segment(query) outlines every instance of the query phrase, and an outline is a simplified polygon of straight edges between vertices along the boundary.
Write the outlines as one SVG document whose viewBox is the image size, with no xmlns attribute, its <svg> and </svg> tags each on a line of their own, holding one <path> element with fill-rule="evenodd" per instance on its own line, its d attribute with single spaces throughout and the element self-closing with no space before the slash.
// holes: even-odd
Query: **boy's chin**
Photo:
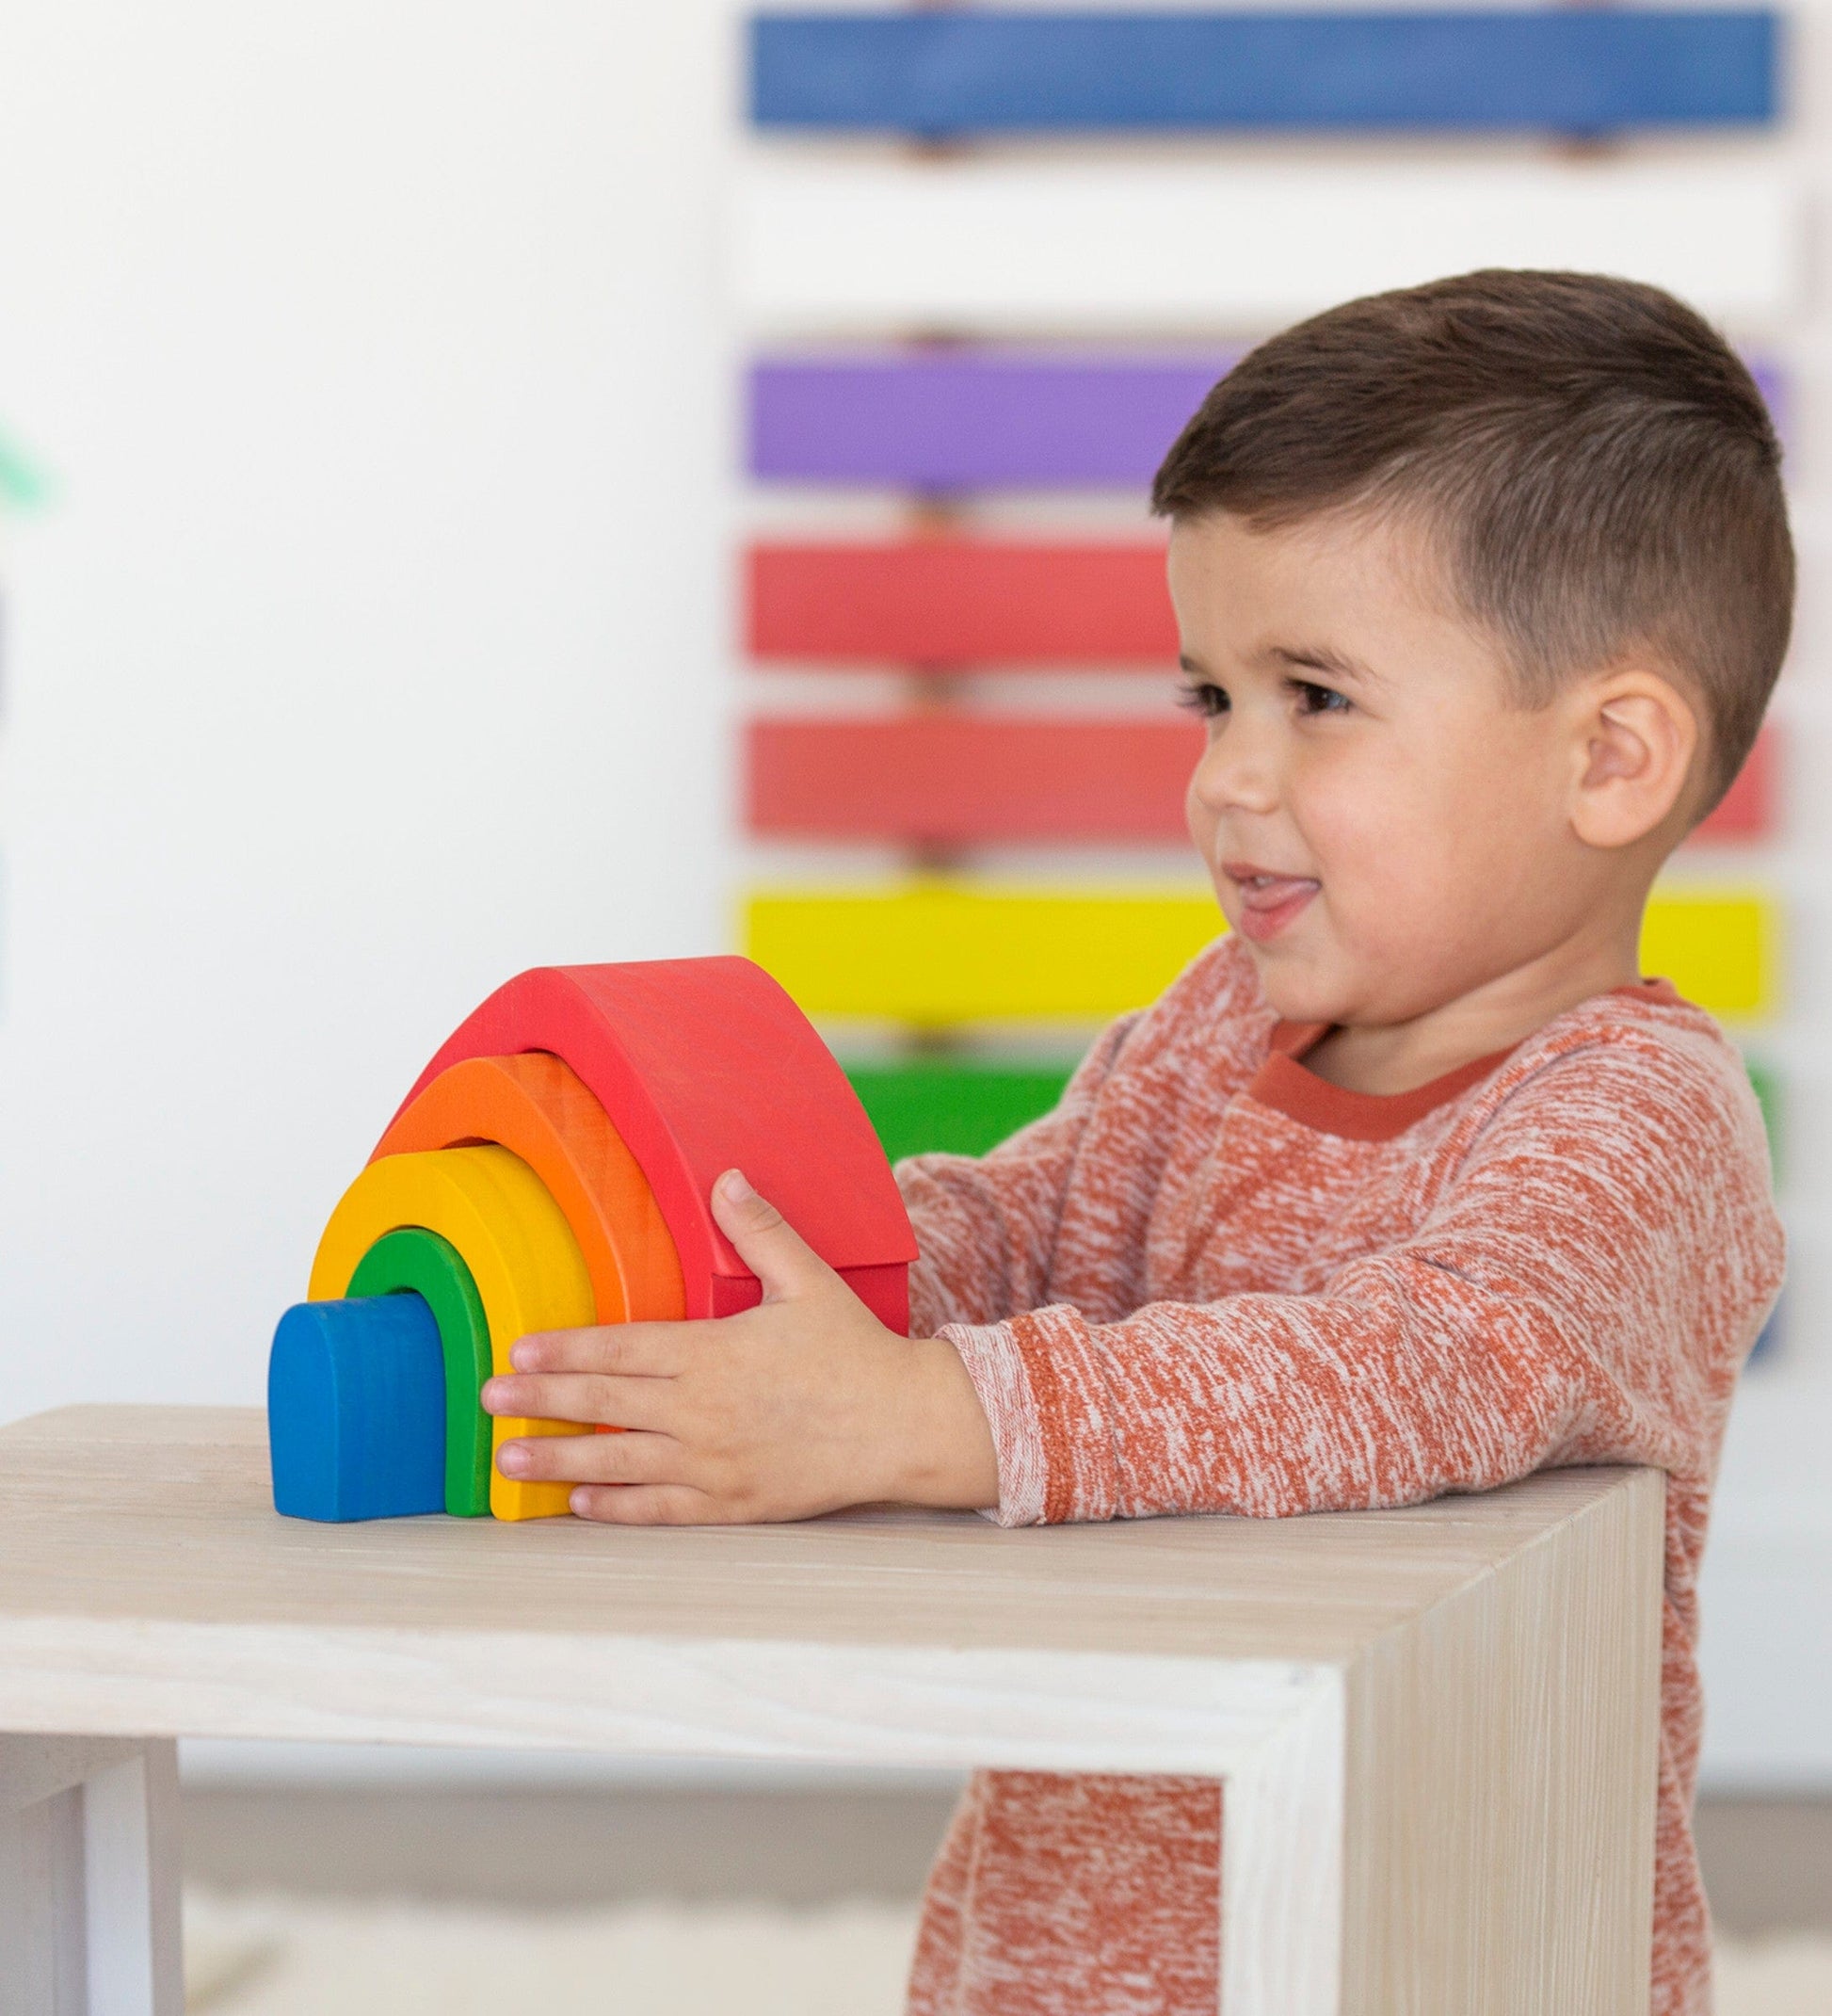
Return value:
<svg viewBox="0 0 1832 2016">
<path fill-rule="evenodd" d="M 1247 942 L 1267 1004 L 1282 1021 L 1294 1024 L 1335 1024 L 1342 1021 L 1348 1003 L 1342 984 L 1317 970 L 1311 962 L 1294 954 L 1294 948 L 1277 943 L 1262 945 Z"/>
</svg>

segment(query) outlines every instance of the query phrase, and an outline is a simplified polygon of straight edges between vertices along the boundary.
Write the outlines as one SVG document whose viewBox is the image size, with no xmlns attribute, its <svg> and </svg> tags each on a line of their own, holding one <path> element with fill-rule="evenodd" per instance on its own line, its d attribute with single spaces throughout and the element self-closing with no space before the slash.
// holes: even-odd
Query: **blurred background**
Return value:
<svg viewBox="0 0 1832 2016">
<path fill-rule="evenodd" d="M 297 1295 L 323 1218 L 436 1041 L 495 984 L 524 965 L 750 949 L 822 1023 L 892 1151 L 987 1145 L 1048 1103 L 1095 1026 L 1152 995 L 1217 923 L 1179 820 L 1193 729 L 1171 706 L 1173 645 L 1145 483 L 1203 388 L 1258 336 L 1344 296 L 1488 263 L 1599 267 L 1672 285 L 1721 322 L 1758 370 L 1785 433 L 1803 579 L 1798 637 L 1767 737 L 1726 809 L 1672 866 L 1646 957 L 1734 1027 L 1768 1107 L 1794 1255 L 1790 1290 L 1737 1405 L 1707 1572 L 1705 1851 L 1724 1923 L 1745 1937 L 1832 1925 L 1832 792 L 1825 552 L 1832 538 L 1832 24 L 1824 8 L 1390 13 L 1001 6 L 755 12 L 731 0 L 254 4 L 68 0 L 0 20 L 0 1420 L 78 1400 L 258 1402 L 274 1316 Z M 342 1751 L 209 1749 L 187 1757 L 192 1869 L 211 1889 L 200 2006 L 281 2009 L 290 1918 L 236 1893 L 319 1898 L 325 1952 L 340 1898 L 878 1911 L 822 1936 L 868 1954 L 836 2008 L 878 2006 L 949 1800 L 948 1784 Z"/>
</svg>

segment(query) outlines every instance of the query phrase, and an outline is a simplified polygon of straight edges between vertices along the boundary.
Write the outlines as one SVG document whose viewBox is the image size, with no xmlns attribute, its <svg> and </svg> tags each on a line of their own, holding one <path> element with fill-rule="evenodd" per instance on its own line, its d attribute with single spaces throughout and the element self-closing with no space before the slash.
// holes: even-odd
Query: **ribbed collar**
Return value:
<svg viewBox="0 0 1832 2016">
<path fill-rule="evenodd" d="M 1519 1046 L 1514 1045 L 1477 1058 L 1414 1089 L 1392 1094 L 1371 1094 L 1337 1086 L 1306 1067 L 1301 1060 L 1328 1034 L 1333 1024 L 1278 1022 L 1272 1029 L 1268 1055 L 1246 1088 L 1248 1097 L 1314 1131 L 1365 1143 L 1393 1139 L 1436 1109 L 1485 1079 Z M 1667 979 L 1649 979 L 1610 991 L 1610 995 L 1621 995 L 1657 1005 L 1677 1005 L 1681 999 Z"/>
</svg>

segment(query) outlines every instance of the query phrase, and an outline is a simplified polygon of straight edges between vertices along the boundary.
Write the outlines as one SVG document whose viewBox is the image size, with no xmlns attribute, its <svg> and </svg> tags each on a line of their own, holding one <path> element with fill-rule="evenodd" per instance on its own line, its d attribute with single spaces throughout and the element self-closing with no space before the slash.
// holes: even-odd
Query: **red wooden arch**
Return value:
<svg viewBox="0 0 1832 2016">
<path fill-rule="evenodd" d="M 688 1317 L 725 1315 L 756 1304 L 762 1289 L 710 1217 L 710 1185 L 724 1169 L 736 1166 L 886 1324 L 908 1331 L 908 1265 L 917 1257 L 914 1238 L 877 1137 L 838 1063 L 788 994 L 759 965 L 739 957 L 530 969 L 496 991 L 441 1048 L 403 1101 L 403 1110 L 439 1073 L 470 1057 L 545 1051 L 559 1056 L 598 1098 L 651 1186 L 681 1259 Z"/>
</svg>

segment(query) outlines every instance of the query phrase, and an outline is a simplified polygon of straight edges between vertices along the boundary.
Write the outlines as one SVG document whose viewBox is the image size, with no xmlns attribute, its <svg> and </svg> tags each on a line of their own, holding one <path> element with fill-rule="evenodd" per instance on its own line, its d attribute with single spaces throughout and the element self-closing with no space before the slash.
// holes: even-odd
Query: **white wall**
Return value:
<svg viewBox="0 0 1832 2016">
<path fill-rule="evenodd" d="M 78 1399 L 257 1400 L 275 1314 L 297 1295 L 324 1215 L 436 1040 L 492 985 L 525 963 L 704 952 L 728 943 L 733 362 L 719 217 L 733 145 L 737 0 L 322 0 L 309 8 L 261 0 L 24 0 L 0 18 L 0 416 L 58 479 L 55 506 L 0 527 L 6 662 L 0 706 L 0 1419 Z M 1832 802 L 1816 786 L 1832 749 L 1823 618 L 1832 442 L 1832 326 L 1824 299 L 1780 347 L 1795 364 L 1808 620 L 1788 704 L 1802 716 L 1795 836 L 1782 863 L 1803 918 L 1798 1016 L 1777 1040 L 1791 1072 L 1800 1275 L 1787 1360 L 1758 1376 L 1733 1435 L 1707 1594 L 1711 1759 L 1719 1777 L 1832 1783 L 1832 1357 L 1826 1239 L 1832 1195 Z M 1801 121 L 1775 149 L 1816 192 L 1821 242 L 1832 186 L 1832 89 L 1818 9 L 1802 36 Z"/>
<path fill-rule="evenodd" d="M 394 0 L 58 2 L 9 8 L 0 30 L 0 418 L 54 473 L 60 501 L 4 533 L 7 670 L 0 770 L 0 1419 L 73 1399 L 256 1400 L 275 1314 L 297 1296 L 323 1216 L 437 1040 L 492 986 L 524 964 L 723 950 L 730 367 L 717 338 L 718 223 L 732 52 L 718 0 Z"/>
</svg>

